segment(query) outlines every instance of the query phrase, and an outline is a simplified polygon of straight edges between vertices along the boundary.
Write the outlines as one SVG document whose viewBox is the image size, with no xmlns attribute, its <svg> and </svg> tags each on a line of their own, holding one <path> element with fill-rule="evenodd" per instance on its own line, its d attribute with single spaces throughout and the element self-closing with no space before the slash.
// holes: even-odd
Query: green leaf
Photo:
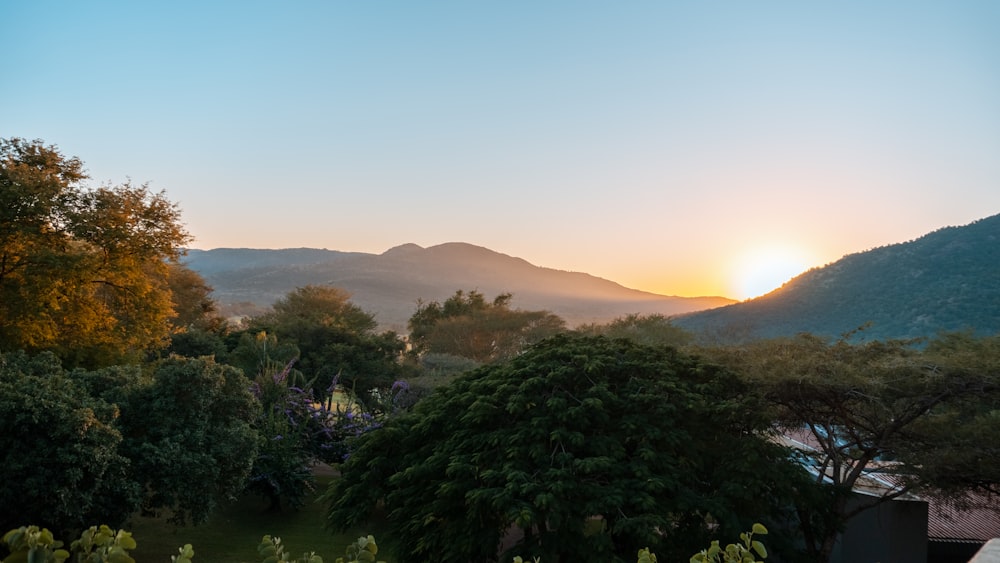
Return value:
<svg viewBox="0 0 1000 563">
<path fill-rule="evenodd" d="M 119 532 L 119 537 L 118 542 L 121 547 L 127 550 L 131 550 L 137 548 L 137 543 L 129 532 Z"/>
<path fill-rule="evenodd" d="M 767 528 L 763 525 L 759 523 L 755 523 L 752 527 L 752 533 L 759 535 L 764 535 L 768 534 Z"/>
<path fill-rule="evenodd" d="M 763 543 L 755 539 L 752 543 L 752 547 L 755 552 L 762 558 L 767 558 L 767 553 L 766 549 L 763 544 Z"/>
</svg>

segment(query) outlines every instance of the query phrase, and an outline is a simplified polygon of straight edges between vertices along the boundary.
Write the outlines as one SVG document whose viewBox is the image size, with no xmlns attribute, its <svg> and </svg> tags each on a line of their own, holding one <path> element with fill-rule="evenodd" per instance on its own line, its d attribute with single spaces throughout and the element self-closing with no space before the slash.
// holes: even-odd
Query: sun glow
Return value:
<svg viewBox="0 0 1000 563">
<path fill-rule="evenodd" d="M 769 244 L 751 249 L 742 254 L 735 265 L 731 280 L 732 293 L 739 299 L 747 299 L 757 297 L 768 293 L 810 268 L 814 261 L 805 251 L 787 244 Z"/>
</svg>

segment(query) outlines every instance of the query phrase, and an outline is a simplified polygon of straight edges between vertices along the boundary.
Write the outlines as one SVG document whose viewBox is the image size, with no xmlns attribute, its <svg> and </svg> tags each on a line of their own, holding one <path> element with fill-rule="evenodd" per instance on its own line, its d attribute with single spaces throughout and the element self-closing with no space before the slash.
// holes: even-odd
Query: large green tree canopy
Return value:
<svg viewBox="0 0 1000 563">
<path fill-rule="evenodd" d="M 138 505 L 141 490 L 140 485 L 128 477 L 129 459 L 119 451 L 123 438 L 117 424 L 118 409 L 114 405 L 92 396 L 84 385 L 64 373 L 55 355 L 45 354 L 32 358 L 23 353 L 0 355 L 0 465 L 2 472 L 0 483 L 0 529 L 5 530 L 30 523 L 61 531 L 82 529 L 96 522 L 121 522 Z"/>
<path fill-rule="evenodd" d="M 34 357 L 21 352 L 0 355 L 0 468 L 0 524 L 3 530 L 32 523 L 61 531 L 76 530 L 99 522 L 118 525 L 140 508 L 152 511 L 168 510 L 174 521 L 202 523 L 219 502 L 231 499 L 244 489 L 257 451 L 258 437 L 251 426 L 260 408 L 249 389 L 250 383 L 237 369 L 205 359 L 170 358 L 152 365 L 146 374 L 137 366 L 113 366 L 94 371 L 64 370 L 55 356 L 47 352 Z"/>
<path fill-rule="evenodd" d="M 636 549 L 648 546 L 662 556 L 688 556 L 705 541 L 710 526 L 725 534 L 776 515 L 805 471 L 786 460 L 783 450 L 764 438 L 768 422 L 759 415 L 738 380 L 728 372 L 666 347 L 650 347 L 598 337 L 576 338 L 565 335 L 546 340 L 509 362 L 488 365 L 466 375 L 417 404 L 413 412 L 391 420 L 383 428 L 364 435 L 329 492 L 328 524 L 340 529 L 363 523 L 375 506 L 384 506 L 400 561 L 496 561 L 501 537 L 512 527 L 525 535 L 516 552 L 555 561 L 635 559 Z"/>
<path fill-rule="evenodd" d="M 168 279 L 168 263 L 176 260 L 189 237 L 181 225 L 179 209 L 161 193 L 152 193 L 144 186 L 123 185 L 88 189 L 80 184 L 86 177 L 79 159 L 63 157 L 56 148 L 34 140 L 0 139 L 0 350 L 53 351 L 70 363 L 86 365 L 109 364 L 163 344 L 170 331 L 169 321 L 174 314 Z"/>
</svg>

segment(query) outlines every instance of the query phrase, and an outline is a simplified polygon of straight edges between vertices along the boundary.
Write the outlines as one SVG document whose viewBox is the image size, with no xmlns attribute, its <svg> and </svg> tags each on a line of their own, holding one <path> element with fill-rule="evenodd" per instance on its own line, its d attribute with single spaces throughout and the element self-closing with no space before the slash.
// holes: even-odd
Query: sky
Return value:
<svg viewBox="0 0 1000 563">
<path fill-rule="evenodd" d="M 434 0 L 165 2 L 38 0 L 0 3 L 3 71 L 0 75 L 0 136 L 42 140 L 83 161 L 93 184 L 147 183 L 179 205 L 195 247 L 313 248 L 378 253 L 407 242 L 427 246 L 456 241 L 479 245 L 549 268 L 590 273 L 636 289 L 681 296 L 720 295 L 742 299 L 766 292 L 798 273 L 867 250 L 1000 213 L 1000 1 L 824 1 L 438 1 Z"/>
</svg>

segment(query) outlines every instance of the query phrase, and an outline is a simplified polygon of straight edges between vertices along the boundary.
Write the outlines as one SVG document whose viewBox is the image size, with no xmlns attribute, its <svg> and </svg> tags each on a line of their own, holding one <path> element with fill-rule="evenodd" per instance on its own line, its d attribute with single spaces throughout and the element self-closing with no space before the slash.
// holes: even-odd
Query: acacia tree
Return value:
<svg viewBox="0 0 1000 563">
<path fill-rule="evenodd" d="M 514 357 L 532 344 L 565 330 L 565 320 L 549 312 L 512 309 L 510 305 L 512 294 L 503 292 L 488 303 L 482 294 L 474 290 L 466 293 L 461 289 L 442 303 L 434 301 L 428 303 L 418 302 L 417 309 L 409 320 L 410 338 L 415 352 L 419 354 L 434 353 L 458 356 L 482 363 L 503 360 Z"/>
<path fill-rule="evenodd" d="M 411 413 L 389 420 L 383 428 L 364 435 L 342 468 L 342 476 L 327 492 L 329 527 L 343 530 L 364 522 L 376 507 L 383 506 L 400 561 L 496 561 L 501 538 L 508 529 L 519 529 L 524 537 L 512 552 L 540 557 L 544 560 L 625 560 L 647 545 L 662 556 L 688 556 L 711 536 L 710 528 L 725 535 L 752 522 L 779 519 L 793 484 L 803 485 L 804 471 L 784 458 L 785 451 L 760 434 L 768 426 L 737 380 L 727 372 L 666 347 L 644 347 L 622 340 L 560 336 L 541 342 L 513 360 L 481 367 L 419 402 Z"/>
<path fill-rule="evenodd" d="M 800 508 L 800 521 L 807 549 L 817 561 L 828 561 L 843 523 L 866 509 L 909 493 L 991 486 L 1000 482 L 999 461 L 994 439 L 972 434 L 985 429 L 997 419 L 996 403 L 1000 396 L 1000 345 L 974 345 L 975 353 L 964 353 L 973 341 L 960 342 L 952 338 L 921 352 L 909 342 L 892 341 L 851 344 L 845 338 L 832 344 L 810 334 L 791 338 L 759 342 L 739 348 L 715 350 L 716 358 L 746 377 L 752 389 L 770 403 L 776 424 L 804 445 L 799 454 L 813 468 L 816 481 L 829 490 L 826 518 L 817 520 L 815 510 Z M 882 476 L 879 494 L 851 499 L 851 491 L 868 480 Z M 986 435 L 995 436 L 996 425 Z"/>
<path fill-rule="evenodd" d="M 80 184 L 86 177 L 79 159 L 63 157 L 55 147 L 16 138 L 0 140 L 0 350 L 55 351 L 66 363 L 82 365 L 106 365 L 163 345 L 169 333 L 169 319 L 174 315 L 167 278 L 168 264 L 179 256 L 189 237 L 181 225 L 179 209 L 161 193 L 153 193 L 145 186 L 121 185 L 86 189 Z"/>
</svg>

